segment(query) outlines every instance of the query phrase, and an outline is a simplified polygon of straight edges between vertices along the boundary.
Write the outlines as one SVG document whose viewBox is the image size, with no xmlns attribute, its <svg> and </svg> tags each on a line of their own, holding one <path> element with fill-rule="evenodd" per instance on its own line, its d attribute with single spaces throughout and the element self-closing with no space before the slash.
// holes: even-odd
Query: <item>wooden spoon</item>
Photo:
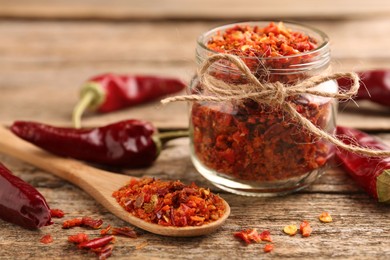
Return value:
<svg viewBox="0 0 390 260">
<path fill-rule="evenodd" d="M 182 237 L 204 235 L 212 232 L 221 226 L 230 214 L 230 208 L 226 201 L 224 201 L 226 210 L 224 215 L 216 221 L 200 226 L 178 227 L 167 227 L 147 222 L 130 214 L 121 207 L 112 196 L 113 191 L 117 190 L 126 184 L 132 177 L 108 172 L 88 166 L 76 160 L 61 157 L 48 153 L 21 139 L 16 136 L 4 127 L 0 127 L 0 152 L 12 156 L 51 173 L 76 185 L 85 191 L 112 213 L 127 222 L 140 228 L 159 235 Z"/>
</svg>

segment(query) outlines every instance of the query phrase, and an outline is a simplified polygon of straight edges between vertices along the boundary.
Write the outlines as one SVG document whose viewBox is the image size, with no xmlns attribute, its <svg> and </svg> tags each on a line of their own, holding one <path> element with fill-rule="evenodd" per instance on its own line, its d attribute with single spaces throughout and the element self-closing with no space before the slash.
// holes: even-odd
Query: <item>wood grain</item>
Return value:
<svg viewBox="0 0 390 260">
<path fill-rule="evenodd" d="M 60 125 L 70 125 L 70 112 L 77 99 L 79 86 L 90 76 L 103 72 L 150 74 L 176 76 L 188 82 L 195 72 L 194 51 L 198 35 L 216 26 L 238 21 L 269 19 L 276 20 L 295 20 L 321 29 L 330 35 L 334 69 L 343 71 L 376 68 L 390 68 L 390 6 L 388 0 L 299 1 L 281 0 L 277 2 L 261 0 L 223 1 L 191 0 L 187 1 L 169 0 L 132 1 L 124 0 L 55 0 L 0 0 L 0 124 L 10 125 L 16 119 L 34 120 Z M 118 237 L 112 259 L 269 259 L 390 259 L 390 218 L 390 206 L 376 203 L 336 164 L 308 188 L 292 195 L 272 198 L 252 198 L 229 194 L 213 186 L 196 171 L 191 162 L 187 137 L 168 142 L 155 164 L 148 168 L 121 170 L 123 176 L 150 176 L 165 179 L 180 179 L 186 183 L 195 182 L 220 194 L 231 206 L 231 215 L 225 224 L 213 234 L 196 238 L 172 238 L 159 236 L 137 229 L 140 236 L 137 240 Z M 55 219 L 55 224 L 36 231 L 28 231 L 0 220 L 0 259 L 91 259 L 96 257 L 67 242 L 67 236 L 82 232 L 98 238 L 99 231 L 79 228 L 65 230 L 61 228 L 62 220 L 85 216 L 100 218 L 113 226 L 127 226 L 125 222 L 111 214 L 86 193 L 70 183 L 16 159 L 0 153 L 0 160 L 18 176 L 35 186 L 46 198 L 51 207 L 63 209 L 66 213 L 65 219 Z M 162 108 L 158 102 L 105 115 L 87 114 L 84 119 L 85 126 L 95 126 L 131 117 L 149 120 L 159 127 L 168 129 L 187 127 L 187 108 L 185 104 L 173 104 Z M 352 103 L 340 104 L 339 124 L 373 131 L 390 144 L 390 109 L 359 101 L 359 109 Z M 247 228 L 269 229 L 276 249 L 268 255 L 262 252 L 264 243 L 245 246 L 233 237 L 232 233 Z M 286 236 L 281 229 L 288 224 L 298 224 L 304 219 L 309 220 L 314 230 L 312 236 L 308 238 Z M 322 211 L 329 211 L 335 221 L 327 224 L 320 223 L 317 218 Z M 49 245 L 40 244 L 39 239 L 48 232 L 54 236 L 54 242 Z"/>
<path fill-rule="evenodd" d="M 273 2 L 262 0 L 249 0 L 225 2 L 221 1 L 193 0 L 184 1 L 176 0 L 160 0 L 138 1 L 116 0 L 107 1 L 101 0 L 86 0 L 82 1 L 72 0 L 59 0 L 55 1 L 45 0 L 16 0 L 12 1 L 0 0 L 0 16 L 8 18 L 65 19 L 109 19 L 113 20 L 160 19 L 244 19 L 254 19 L 258 20 L 266 18 L 284 17 L 287 18 L 326 18 L 330 19 L 339 18 L 350 18 L 385 15 L 390 11 L 390 6 L 386 0 L 375 0 L 371 1 L 355 0 L 347 0 L 339 1 L 335 0 L 321 1 L 300 1 L 292 2 L 288 0 L 279 0 L 277 6 Z"/>
</svg>

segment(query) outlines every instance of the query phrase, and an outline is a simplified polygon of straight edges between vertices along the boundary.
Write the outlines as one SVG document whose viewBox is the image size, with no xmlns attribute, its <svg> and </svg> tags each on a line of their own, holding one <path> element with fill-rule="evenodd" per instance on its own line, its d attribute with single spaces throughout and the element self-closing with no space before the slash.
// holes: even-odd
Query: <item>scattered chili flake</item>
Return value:
<svg viewBox="0 0 390 260">
<path fill-rule="evenodd" d="M 234 233 L 234 235 L 235 237 L 240 239 L 243 241 L 247 244 L 249 244 L 253 242 L 258 243 L 262 241 L 261 233 L 260 235 L 257 230 L 257 229 L 247 229 Z"/>
<path fill-rule="evenodd" d="M 66 229 L 78 226 L 81 226 L 83 223 L 82 218 L 73 218 L 75 219 L 70 219 L 63 222 L 62 228 Z"/>
<path fill-rule="evenodd" d="M 51 217 L 54 218 L 60 218 L 64 217 L 65 213 L 62 210 L 58 209 L 50 209 Z"/>
<path fill-rule="evenodd" d="M 274 245 L 272 244 L 266 244 L 264 247 L 263 251 L 267 253 L 271 252 L 274 248 Z"/>
<path fill-rule="evenodd" d="M 79 244 L 78 247 L 81 248 L 90 249 L 94 249 L 98 248 L 103 247 L 111 242 L 115 241 L 115 237 L 111 235 L 109 236 L 99 237 L 94 239 L 85 241 Z"/>
<path fill-rule="evenodd" d="M 260 237 L 262 241 L 265 241 L 272 242 L 272 237 L 271 239 L 270 232 L 267 230 L 263 231 L 261 234 L 260 232 Z"/>
<path fill-rule="evenodd" d="M 309 222 L 305 221 L 303 221 L 300 225 L 300 231 L 303 237 L 309 237 L 311 235 L 312 231 L 312 229 Z"/>
<path fill-rule="evenodd" d="M 296 225 L 288 225 L 284 227 L 283 231 L 287 234 L 291 236 L 293 236 L 297 233 L 297 229 L 298 230 Z"/>
<path fill-rule="evenodd" d="M 116 227 L 112 228 L 112 233 L 113 235 L 117 235 L 124 236 L 132 238 L 136 238 L 138 237 L 137 234 L 133 228 L 127 227 Z"/>
<path fill-rule="evenodd" d="M 77 234 L 68 236 L 68 241 L 74 243 L 79 244 L 89 240 L 88 235 L 84 233 L 79 233 Z"/>
<path fill-rule="evenodd" d="M 320 216 L 319 215 L 319 220 L 324 223 L 329 223 L 333 221 L 332 217 L 331 216 L 328 212 L 322 212 Z"/>
<path fill-rule="evenodd" d="M 114 192 L 113 196 L 121 206 L 131 214 L 148 222 L 166 226 L 177 226 L 181 227 L 188 226 L 199 226 L 217 220 L 224 214 L 225 208 L 223 201 L 219 196 L 212 193 L 207 189 L 201 188 L 193 183 L 187 186 L 179 181 L 164 181 L 152 178 L 144 178 L 140 179 L 132 179 L 129 184 Z"/>
<path fill-rule="evenodd" d="M 109 233 L 111 229 L 111 225 L 108 225 L 100 231 L 101 236 L 102 235 L 105 235 Z"/>
<path fill-rule="evenodd" d="M 42 236 L 40 240 L 41 243 L 45 244 L 49 244 L 53 242 L 53 236 L 52 238 L 51 234 L 47 234 L 43 236 Z"/>
<path fill-rule="evenodd" d="M 107 245 L 102 248 L 92 249 L 92 251 L 96 253 L 96 254 L 99 258 L 99 260 L 104 260 L 111 256 L 114 247 L 111 243 L 110 245 Z"/>
<path fill-rule="evenodd" d="M 103 220 L 99 219 L 94 219 L 90 217 L 83 217 L 82 220 L 82 224 L 83 226 L 87 226 L 92 228 L 94 229 L 98 229 L 102 226 L 103 222 Z"/>
</svg>

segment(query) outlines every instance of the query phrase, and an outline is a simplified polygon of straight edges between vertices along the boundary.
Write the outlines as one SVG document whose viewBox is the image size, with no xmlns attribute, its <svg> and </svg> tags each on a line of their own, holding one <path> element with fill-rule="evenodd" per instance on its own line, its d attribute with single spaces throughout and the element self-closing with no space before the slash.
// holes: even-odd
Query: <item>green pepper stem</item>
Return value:
<svg viewBox="0 0 390 260">
<path fill-rule="evenodd" d="M 161 151 L 164 144 L 170 140 L 177 138 L 184 137 L 188 137 L 189 135 L 189 131 L 187 130 L 180 130 L 176 131 L 171 131 L 160 133 L 154 134 L 152 137 L 153 140 L 157 148 L 157 155 L 159 155 Z"/>
<path fill-rule="evenodd" d="M 103 89 L 99 83 L 93 82 L 88 82 L 82 87 L 81 92 L 81 96 L 80 100 L 77 104 L 73 111 L 72 118 L 73 123 L 75 128 L 80 128 L 81 126 L 81 119 L 82 115 L 87 108 L 96 109 L 103 103 L 105 98 L 105 94 Z"/>
<path fill-rule="evenodd" d="M 177 131 L 172 131 L 164 132 L 156 134 L 156 137 L 160 139 L 163 144 L 164 144 L 169 141 L 176 138 L 184 137 L 188 137 L 189 135 L 189 131 L 187 130 L 179 130 Z"/>
<path fill-rule="evenodd" d="M 82 115 L 84 112 L 90 105 L 95 98 L 95 92 L 86 92 L 82 97 L 75 107 L 73 111 L 72 117 L 72 121 L 75 128 L 81 128 L 81 119 Z"/>
</svg>

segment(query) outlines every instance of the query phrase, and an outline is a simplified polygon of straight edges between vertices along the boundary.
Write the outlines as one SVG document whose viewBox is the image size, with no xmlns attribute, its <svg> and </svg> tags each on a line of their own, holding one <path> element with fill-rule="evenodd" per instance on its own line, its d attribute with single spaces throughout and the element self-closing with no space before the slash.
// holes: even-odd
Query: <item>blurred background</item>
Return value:
<svg viewBox="0 0 390 260">
<path fill-rule="evenodd" d="M 12 113 L 13 118 L 7 118 L 5 111 L 10 110 L 10 104 L 1 102 L 2 122 L 10 122 L 16 117 L 34 117 L 27 112 L 36 106 L 37 99 L 46 101 L 37 108 L 44 114 L 60 101 L 66 106 L 71 107 L 76 100 L 80 84 L 90 77 L 102 72 L 132 73 L 170 75 L 189 81 L 195 70 L 194 52 L 197 36 L 213 27 L 234 22 L 256 20 L 295 21 L 316 27 L 330 35 L 334 68 L 341 71 L 375 68 L 390 68 L 390 0 L 331 0 L 323 1 L 301 0 L 292 1 L 288 0 L 269 1 L 261 0 L 229 0 L 221 1 L 199 0 L 151 0 L 147 1 L 115 0 L 0 0 L 0 89 L 13 89 L 3 93 L 3 99 L 18 106 Z M 13 100 L 15 91 L 23 92 L 23 105 Z M 66 110 L 56 112 L 60 121 L 68 117 L 70 112 Z M 62 97 L 69 95 L 73 97 L 63 100 Z"/>
</svg>

